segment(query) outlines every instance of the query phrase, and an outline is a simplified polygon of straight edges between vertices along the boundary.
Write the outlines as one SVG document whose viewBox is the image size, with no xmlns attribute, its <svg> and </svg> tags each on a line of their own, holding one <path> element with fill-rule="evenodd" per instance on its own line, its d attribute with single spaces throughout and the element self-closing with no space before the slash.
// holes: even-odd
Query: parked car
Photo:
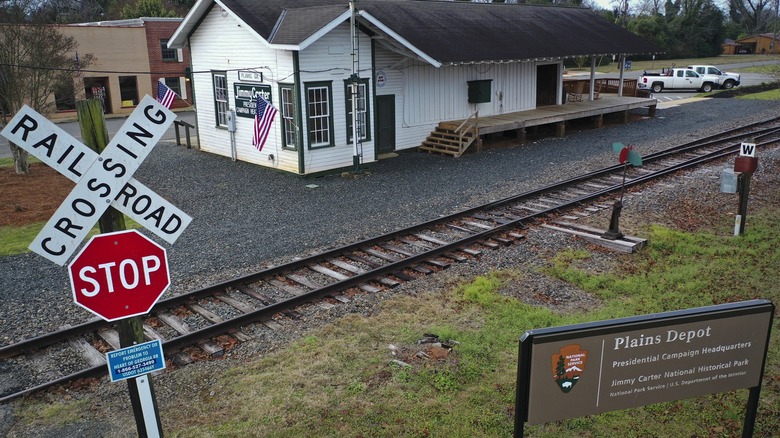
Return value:
<svg viewBox="0 0 780 438">
<path fill-rule="evenodd" d="M 700 74 L 716 76 L 718 81 L 719 88 L 726 89 L 730 89 L 741 84 L 740 74 L 724 72 L 712 65 L 689 65 L 687 68 L 695 71 Z"/>
<path fill-rule="evenodd" d="M 690 89 L 699 90 L 703 92 L 710 92 L 714 88 L 719 86 L 717 82 L 717 77 L 710 75 L 701 75 L 693 70 L 678 68 L 672 68 L 662 74 L 645 72 L 638 80 L 638 89 L 651 89 L 653 93 L 658 93 L 665 89 L 672 89 L 676 90 L 683 89 Z"/>
</svg>

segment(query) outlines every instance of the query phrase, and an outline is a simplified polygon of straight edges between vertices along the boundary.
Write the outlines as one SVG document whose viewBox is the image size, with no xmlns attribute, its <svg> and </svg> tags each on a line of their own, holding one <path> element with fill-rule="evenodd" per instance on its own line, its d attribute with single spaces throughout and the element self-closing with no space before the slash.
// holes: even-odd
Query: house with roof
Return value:
<svg viewBox="0 0 780 438">
<path fill-rule="evenodd" d="M 205 151 L 298 174 L 312 174 L 375 161 L 385 153 L 420 146 L 441 124 L 483 120 L 490 117 L 561 105 L 567 100 L 563 80 L 563 62 L 566 58 L 658 53 L 653 45 L 585 8 L 509 4 L 404 0 L 263 0 L 198 0 L 171 38 L 169 48 L 190 48 L 200 148 Z M 253 145 L 255 98 L 259 94 L 279 111 L 261 151 Z"/>
<path fill-rule="evenodd" d="M 765 33 L 761 34 L 757 34 L 738 39 L 735 42 L 739 48 L 744 50 L 745 53 L 758 54 L 776 54 L 780 53 L 780 34 L 774 33 Z M 743 52 L 737 51 L 738 54 Z"/>
</svg>

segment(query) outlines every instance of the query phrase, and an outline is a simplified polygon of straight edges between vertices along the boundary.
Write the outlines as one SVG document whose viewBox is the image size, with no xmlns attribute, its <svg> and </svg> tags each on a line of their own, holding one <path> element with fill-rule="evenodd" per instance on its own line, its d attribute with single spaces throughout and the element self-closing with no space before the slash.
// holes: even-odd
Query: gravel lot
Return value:
<svg viewBox="0 0 780 438">
<path fill-rule="evenodd" d="M 565 138 L 548 138 L 523 146 L 490 149 L 456 159 L 408 151 L 369 167 L 367 176 L 353 179 L 332 175 L 315 178 L 302 178 L 163 143 L 157 146 L 135 177 L 194 217 L 193 222 L 175 245 L 166 245 L 172 269 L 172 294 L 213 283 L 329 247 L 341 245 L 566 178 L 582 172 L 611 165 L 616 161 L 610 144 L 615 141 L 634 144 L 642 155 L 699 137 L 712 130 L 738 126 L 778 114 L 780 103 L 731 99 L 714 99 L 660 110 L 656 118 L 637 120 L 628 125 L 611 125 L 603 129 L 572 132 Z M 66 271 L 35 254 L 0 258 L 0 323 L 3 327 L 0 344 L 6 344 L 55 329 L 65 323 L 75 324 L 91 318 L 90 314 L 73 304 Z M 81 423 L 50 431 L 25 431 L 15 427 L 10 404 L 0 406 L 0 434 L 23 436 L 124 435 L 134 428 L 128 414 L 124 385 L 99 385 L 100 397 L 117 399 L 112 403 L 92 410 Z M 461 264 L 441 274 L 397 288 L 392 294 L 442 287 L 453 278 L 516 265 L 517 260 L 540 260 L 562 248 L 582 244 L 560 234 L 530 232 L 528 238 L 533 243 L 495 252 L 489 250 L 479 263 Z M 563 308 L 599 305 L 593 299 L 568 286 L 530 274 L 528 285 L 519 285 L 516 293 L 531 302 Z M 660 186 L 662 205 L 652 204 L 652 196 L 642 197 L 643 214 L 661 213 L 669 204 L 669 198 L 683 193 L 690 198 L 717 190 L 718 165 L 683 183 Z M 280 346 L 323 321 L 313 306 L 303 319 L 284 332 L 257 331 L 258 341 L 234 351 L 232 356 L 245 357 Z M 187 380 L 186 371 L 162 374 L 157 394 L 161 404 L 174 395 L 180 399 L 196 389 L 181 389 L 181 381 Z M 371 313 L 371 301 L 382 297 L 365 295 L 331 311 L 329 317 L 348 312 Z M 597 264 L 608 270 L 613 258 L 606 252 Z M 192 367 L 220 367 L 221 360 Z M 630 222 L 630 200 L 624 212 Z"/>
<path fill-rule="evenodd" d="M 136 174 L 136 178 L 192 216 L 194 221 L 173 246 L 159 240 L 167 249 L 171 266 L 172 284 L 170 295 L 273 265 L 295 257 L 382 233 L 572 176 L 584 170 L 605 167 L 616 162 L 610 146 L 615 141 L 634 144 L 642 154 L 687 141 L 711 129 L 736 126 L 776 114 L 780 104 L 773 102 L 730 99 L 712 99 L 660 110 L 656 118 L 639 120 L 627 125 L 612 125 L 604 129 L 572 132 L 565 138 L 548 138 L 520 147 L 503 147 L 454 158 L 408 151 L 368 167 L 368 176 L 355 179 L 334 175 L 304 178 L 165 143 L 159 144 Z M 36 254 L 29 254 L 0 258 L 0 324 L 4 327 L 0 340 L 3 345 L 50 331 L 63 324 L 77 324 L 93 316 L 73 303 L 66 268 L 54 265 Z"/>
</svg>

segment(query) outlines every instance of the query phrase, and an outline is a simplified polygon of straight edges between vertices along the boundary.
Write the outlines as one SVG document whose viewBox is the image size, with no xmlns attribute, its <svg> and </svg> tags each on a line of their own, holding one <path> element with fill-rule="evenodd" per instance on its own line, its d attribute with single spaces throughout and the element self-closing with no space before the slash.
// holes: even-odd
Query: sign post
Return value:
<svg viewBox="0 0 780 438">
<path fill-rule="evenodd" d="M 750 180 L 753 173 L 757 168 L 758 160 L 755 156 L 756 148 L 756 143 L 743 143 L 740 146 L 740 155 L 735 159 L 734 170 L 738 174 L 737 181 L 737 190 L 739 197 L 738 212 L 735 221 L 734 235 L 739 236 L 744 234 L 747 213 L 748 197 L 750 189 Z"/>
</svg>

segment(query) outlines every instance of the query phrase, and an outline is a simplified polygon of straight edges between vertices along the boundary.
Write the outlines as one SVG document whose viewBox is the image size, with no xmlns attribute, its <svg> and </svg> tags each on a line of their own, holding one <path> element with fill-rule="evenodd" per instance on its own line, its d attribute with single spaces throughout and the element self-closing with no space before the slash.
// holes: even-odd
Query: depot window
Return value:
<svg viewBox="0 0 780 438">
<path fill-rule="evenodd" d="M 183 99 L 187 97 L 182 93 L 181 81 L 178 77 L 164 77 L 163 80 L 164 84 L 177 94 L 181 98 Z"/>
<path fill-rule="evenodd" d="M 305 83 L 306 97 L 308 138 L 310 149 L 325 147 L 334 146 L 333 131 L 333 118 L 331 82 Z"/>
<path fill-rule="evenodd" d="M 285 84 L 280 84 L 280 113 L 282 121 L 283 138 L 283 147 L 296 150 L 298 143 L 298 131 L 297 124 L 295 120 L 295 109 L 294 90 L 293 85 Z"/>
<path fill-rule="evenodd" d="M 163 61 L 178 61 L 178 51 L 175 49 L 168 49 L 168 39 L 160 39 L 161 52 L 161 56 Z"/>
<path fill-rule="evenodd" d="M 216 127 L 227 127 L 228 98 L 227 79 L 226 72 L 212 72 L 213 81 L 216 122 Z"/>
</svg>

